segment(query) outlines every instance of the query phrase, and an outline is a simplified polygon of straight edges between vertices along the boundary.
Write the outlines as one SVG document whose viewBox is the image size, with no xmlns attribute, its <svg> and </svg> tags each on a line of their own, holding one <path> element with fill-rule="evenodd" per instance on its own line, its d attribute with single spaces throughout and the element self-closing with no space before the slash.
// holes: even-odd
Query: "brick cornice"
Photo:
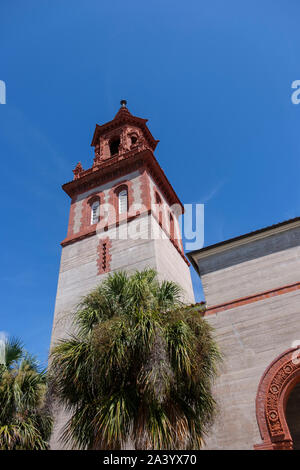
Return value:
<svg viewBox="0 0 300 470">
<path fill-rule="evenodd" d="M 162 192 L 170 205 L 177 204 L 181 206 L 183 212 L 184 208 L 167 177 L 157 161 L 152 151 L 148 149 L 139 152 L 131 151 L 121 156 L 117 156 L 109 159 L 102 164 L 100 168 L 94 167 L 82 172 L 79 178 L 64 184 L 62 188 L 69 196 L 73 198 L 79 194 L 92 189 L 123 176 L 125 176 L 132 172 L 146 168 L 151 175 Z"/>
<path fill-rule="evenodd" d="M 74 235 L 69 236 L 62 241 L 61 244 L 62 247 L 72 244 L 76 242 L 92 236 L 101 231 L 97 230 L 97 224 L 89 226 L 86 230 L 83 230 Z M 147 209 L 136 214 L 129 216 L 128 217 L 108 224 L 100 230 L 103 232 L 107 231 L 113 227 L 117 227 L 123 223 L 129 223 L 133 220 L 146 214 L 148 215 L 152 215 L 159 224 L 158 218 L 151 209 Z M 168 238 L 188 266 L 191 266 L 180 247 L 177 245 L 176 240 L 171 240 L 173 239 Z M 161 228 L 165 233 L 169 238 L 169 235 L 163 226 L 160 224 Z"/>
<path fill-rule="evenodd" d="M 147 141 L 153 150 L 155 149 L 159 140 L 155 140 L 146 124 L 148 120 L 134 116 L 129 112 L 127 108 L 121 108 L 116 115 L 114 119 L 102 125 L 95 124 L 96 126 L 91 144 L 91 146 L 95 147 L 98 139 L 102 135 L 114 129 L 122 128 L 127 124 L 131 124 L 139 127 L 142 131 Z"/>
<path fill-rule="evenodd" d="M 149 214 L 152 212 L 149 210 L 144 211 L 120 220 L 116 220 L 115 222 L 108 223 L 104 228 L 103 226 L 101 230 L 97 230 L 97 224 L 91 225 L 86 229 L 79 232 L 74 235 L 66 237 L 61 243 L 63 247 L 94 235 L 98 232 L 104 232 L 108 230 L 113 227 L 117 227 L 123 223 L 128 223 L 140 216 L 145 214 Z"/>
<path fill-rule="evenodd" d="M 294 291 L 300 289 L 300 282 L 292 284 L 283 286 L 270 290 L 262 292 L 249 296 L 232 300 L 232 301 L 217 305 L 209 307 L 206 310 L 205 315 L 209 315 L 217 313 L 223 311 L 231 309 L 245 305 L 275 296 L 280 295 Z"/>
</svg>

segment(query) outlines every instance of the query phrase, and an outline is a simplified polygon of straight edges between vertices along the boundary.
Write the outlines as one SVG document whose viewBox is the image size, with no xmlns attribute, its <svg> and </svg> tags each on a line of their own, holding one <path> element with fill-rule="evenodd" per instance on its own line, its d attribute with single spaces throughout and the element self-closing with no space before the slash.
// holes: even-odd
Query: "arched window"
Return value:
<svg viewBox="0 0 300 470">
<path fill-rule="evenodd" d="M 100 204 L 99 200 L 97 200 L 93 202 L 91 206 L 91 223 L 92 225 L 97 223 L 99 222 L 100 208 Z"/>
<path fill-rule="evenodd" d="M 122 214 L 127 212 L 128 208 L 128 196 L 127 189 L 123 189 L 119 192 L 118 196 L 118 200 L 119 214 Z"/>
<path fill-rule="evenodd" d="M 138 138 L 136 134 L 131 134 L 130 136 L 131 142 L 131 146 L 133 146 L 137 144 L 137 142 Z"/>
</svg>

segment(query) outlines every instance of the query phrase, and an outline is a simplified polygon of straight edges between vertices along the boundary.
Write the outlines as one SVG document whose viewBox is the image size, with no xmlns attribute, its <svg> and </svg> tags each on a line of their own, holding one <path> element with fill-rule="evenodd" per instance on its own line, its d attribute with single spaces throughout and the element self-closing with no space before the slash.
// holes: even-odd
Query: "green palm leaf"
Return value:
<svg viewBox="0 0 300 470">
<path fill-rule="evenodd" d="M 5 341 L 6 359 L 5 364 L 0 375 L 0 449 L 5 450 L 38 450 L 47 449 L 51 431 L 52 423 L 52 419 L 45 405 L 46 393 L 46 375 L 45 371 L 40 371 L 36 359 L 25 352 L 21 343 L 18 339 L 12 338 Z"/>
<path fill-rule="evenodd" d="M 61 438 L 74 448 L 89 449 L 121 449 L 129 445 L 139 449 L 199 449 L 215 415 L 216 405 L 211 392 L 212 382 L 217 372 L 220 354 L 212 335 L 212 329 L 202 317 L 204 307 L 186 306 L 181 301 L 182 291 L 175 283 L 168 281 L 159 282 L 155 270 L 146 269 L 131 275 L 121 272 L 111 274 L 92 292 L 83 298 L 74 315 L 76 336 L 60 341 L 51 352 L 52 361 L 51 374 L 58 399 L 70 410 L 71 416 Z"/>
</svg>

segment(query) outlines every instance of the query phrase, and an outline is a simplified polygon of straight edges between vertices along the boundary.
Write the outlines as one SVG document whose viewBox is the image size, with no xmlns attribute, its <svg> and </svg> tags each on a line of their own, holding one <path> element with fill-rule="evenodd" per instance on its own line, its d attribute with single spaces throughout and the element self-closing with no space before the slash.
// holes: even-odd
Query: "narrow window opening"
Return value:
<svg viewBox="0 0 300 470">
<path fill-rule="evenodd" d="M 122 214 L 127 212 L 128 208 L 128 197 L 127 190 L 125 189 L 120 191 L 118 196 L 119 204 L 119 214 Z"/>
<path fill-rule="evenodd" d="M 112 140 L 111 141 L 109 145 L 110 147 L 110 152 L 111 156 L 118 154 L 119 150 L 120 140 L 120 138 L 116 138 Z"/>
<path fill-rule="evenodd" d="M 99 201 L 96 201 L 92 204 L 91 209 L 91 223 L 92 225 L 98 223 L 99 221 L 100 205 Z"/>
<path fill-rule="evenodd" d="M 134 145 L 137 143 L 137 136 L 133 135 L 132 137 L 131 135 L 131 144 Z"/>
</svg>

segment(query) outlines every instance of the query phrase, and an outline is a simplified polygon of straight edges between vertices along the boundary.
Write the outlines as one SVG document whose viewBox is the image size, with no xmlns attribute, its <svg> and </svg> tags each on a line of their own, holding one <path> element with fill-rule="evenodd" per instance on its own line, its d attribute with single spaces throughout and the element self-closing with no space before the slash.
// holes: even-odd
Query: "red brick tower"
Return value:
<svg viewBox="0 0 300 470">
<path fill-rule="evenodd" d="M 71 332 L 70 313 L 81 297 L 93 289 L 110 272 L 121 270 L 133 271 L 152 266 L 157 270 L 161 279 L 175 280 L 183 289 L 186 302 L 193 302 L 194 298 L 189 269 L 189 264 L 184 254 L 178 219 L 183 211 L 183 207 L 170 183 L 157 161 L 153 153 L 158 142 L 153 137 L 146 124 L 147 120 L 131 115 L 126 106 L 126 101 L 122 100 L 120 109 L 113 120 L 96 127 L 91 145 L 96 149 L 93 166 L 85 171 L 79 162 L 75 168 L 73 181 L 64 184 L 63 189 L 71 197 L 71 205 L 67 237 L 62 241 L 62 252 L 51 344 Z M 63 414 L 57 418 L 52 441 L 52 448 L 60 448 L 57 438 L 64 419 Z"/>
</svg>

